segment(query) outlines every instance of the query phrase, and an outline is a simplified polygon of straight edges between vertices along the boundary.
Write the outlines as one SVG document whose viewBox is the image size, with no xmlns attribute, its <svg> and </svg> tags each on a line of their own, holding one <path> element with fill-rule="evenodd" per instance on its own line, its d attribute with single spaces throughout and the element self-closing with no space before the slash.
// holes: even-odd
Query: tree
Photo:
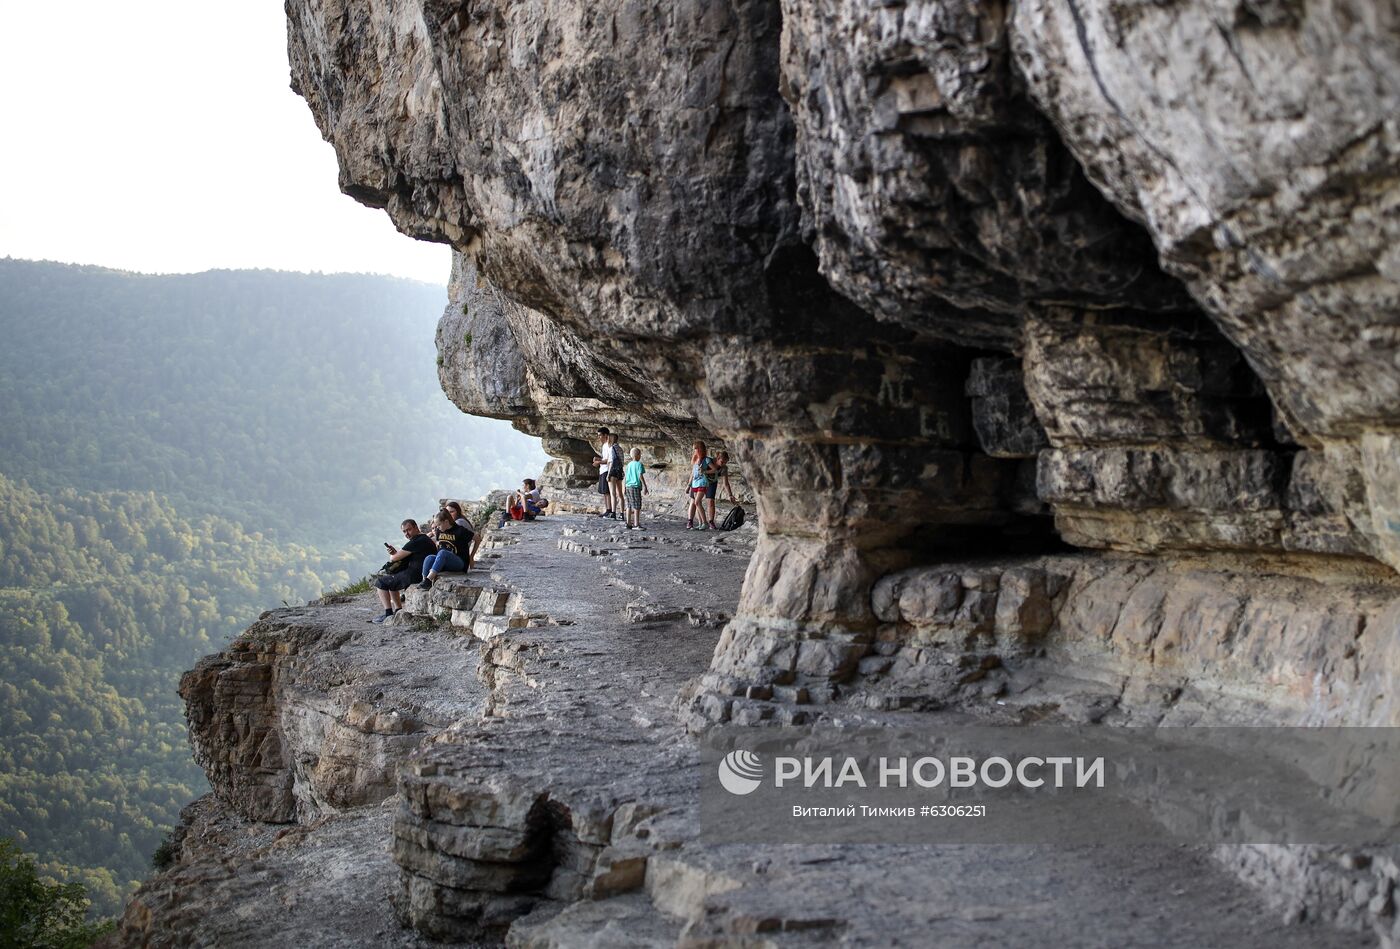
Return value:
<svg viewBox="0 0 1400 949">
<path fill-rule="evenodd" d="M 114 921 L 90 923 L 84 919 L 89 902 L 82 886 L 75 883 L 48 883 L 40 878 L 34 860 L 23 854 L 12 841 L 0 838 L 0 949 L 76 949 L 87 946 L 114 927 Z"/>
<path fill-rule="evenodd" d="M 181 807 L 208 789 L 190 754 L 177 682 L 200 656 L 219 648 L 269 606 L 306 600 L 375 566 L 401 518 L 428 514 L 441 496 L 474 497 L 538 471 L 545 459 L 538 446 L 503 422 L 465 417 L 444 398 L 432 369 L 434 325 L 446 301 L 442 288 L 370 276 L 322 276 L 243 271 L 155 277 L 68 265 L 0 259 L 0 515 L 0 835 L 39 857 L 40 876 L 80 883 L 97 914 L 113 914 L 149 868 L 150 854 L 178 820 Z"/>
</svg>

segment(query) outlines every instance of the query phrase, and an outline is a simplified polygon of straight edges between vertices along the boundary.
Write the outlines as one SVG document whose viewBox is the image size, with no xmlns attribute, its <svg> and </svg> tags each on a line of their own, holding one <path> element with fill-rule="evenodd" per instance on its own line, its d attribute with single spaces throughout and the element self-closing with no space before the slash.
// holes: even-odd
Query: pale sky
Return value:
<svg viewBox="0 0 1400 949">
<path fill-rule="evenodd" d="M 187 0 L 70 0 L 64 3 L 0 0 L 0 256 L 83 263 L 153 273 L 256 267 L 303 271 L 388 273 L 445 285 L 449 268 L 449 249 L 400 236 L 383 211 L 367 209 L 338 191 L 335 152 L 320 136 L 307 105 L 289 89 L 284 16 L 280 0 L 219 4 Z"/>
</svg>

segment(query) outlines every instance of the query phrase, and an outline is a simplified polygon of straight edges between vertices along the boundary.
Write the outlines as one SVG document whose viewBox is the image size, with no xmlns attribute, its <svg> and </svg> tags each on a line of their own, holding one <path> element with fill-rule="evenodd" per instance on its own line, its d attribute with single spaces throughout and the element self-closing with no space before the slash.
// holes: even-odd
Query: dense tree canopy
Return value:
<svg viewBox="0 0 1400 949">
<path fill-rule="evenodd" d="M 386 278 L 241 272 L 153 278 L 88 268 L 0 260 L 0 569 L 0 833 L 39 858 L 41 872 L 84 884 L 101 912 L 114 912 L 184 805 L 206 788 L 190 756 L 176 683 L 199 656 L 218 648 L 264 609 L 307 599 L 372 569 L 402 516 L 425 514 L 441 495 L 473 497 L 538 471 L 543 458 L 536 444 L 499 423 L 461 416 L 438 391 L 432 361 L 433 325 L 443 303 L 441 289 Z"/>
</svg>

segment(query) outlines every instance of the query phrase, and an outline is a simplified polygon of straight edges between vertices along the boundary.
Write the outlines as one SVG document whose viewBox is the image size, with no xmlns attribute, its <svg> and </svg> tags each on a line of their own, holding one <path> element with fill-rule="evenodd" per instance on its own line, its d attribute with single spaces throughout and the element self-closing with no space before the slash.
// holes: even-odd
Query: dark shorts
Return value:
<svg viewBox="0 0 1400 949">
<path fill-rule="evenodd" d="M 704 489 L 705 497 L 712 500 L 715 499 L 717 490 L 717 482 L 707 485 Z"/>
<path fill-rule="evenodd" d="M 600 473 L 598 481 L 597 493 L 605 496 L 609 494 L 608 481 L 608 477 L 607 473 Z"/>
<path fill-rule="evenodd" d="M 421 562 L 417 571 L 411 566 L 392 574 L 388 574 L 377 577 L 372 583 L 376 588 L 388 591 L 402 591 L 421 579 Z"/>
<path fill-rule="evenodd" d="M 608 476 L 610 480 L 622 481 L 624 478 L 624 470 L 620 465 L 611 469 Z"/>
</svg>

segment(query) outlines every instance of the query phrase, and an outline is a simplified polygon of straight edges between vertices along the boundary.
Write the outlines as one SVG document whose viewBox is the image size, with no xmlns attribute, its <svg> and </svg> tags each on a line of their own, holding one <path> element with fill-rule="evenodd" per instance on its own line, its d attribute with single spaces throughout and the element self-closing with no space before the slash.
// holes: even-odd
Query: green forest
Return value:
<svg viewBox="0 0 1400 949">
<path fill-rule="evenodd" d="M 176 683 L 199 656 L 218 649 L 265 608 L 304 601 L 372 570 L 402 516 L 423 516 L 440 496 L 474 497 L 538 471 L 544 459 L 537 443 L 500 422 L 462 416 L 437 389 L 432 331 L 446 301 L 442 288 L 384 277 L 239 271 L 158 277 L 8 258 L 0 261 L 0 620 L 0 838 L 10 838 L 49 878 L 85 885 L 97 914 L 114 914 L 185 805 L 208 789 L 189 752 Z"/>
</svg>

